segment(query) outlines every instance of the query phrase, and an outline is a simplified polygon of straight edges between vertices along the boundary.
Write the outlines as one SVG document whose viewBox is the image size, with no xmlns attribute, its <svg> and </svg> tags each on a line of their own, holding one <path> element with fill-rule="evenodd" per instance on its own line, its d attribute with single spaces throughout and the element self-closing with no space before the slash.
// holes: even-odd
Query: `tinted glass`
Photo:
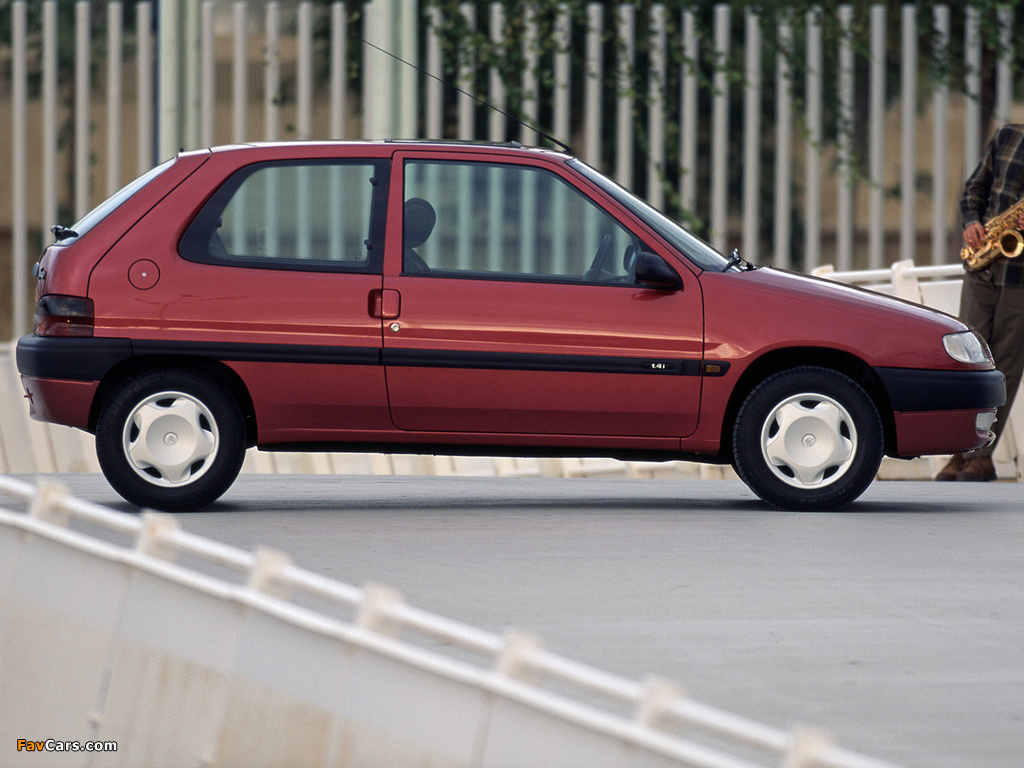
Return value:
<svg viewBox="0 0 1024 768">
<path fill-rule="evenodd" d="M 634 196 L 625 189 L 585 164 L 575 159 L 568 163 L 593 181 L 639 218 L 664 237 L 692 262 L 702 269 L 720 271 L 724 268 L 728 260 L 709 245 L 686 230 L 650 205 Z"/>
<path fill-rule="evenodd" d="M 404 272 L 411 273 L 445 273 L 451 276 L 494 277 L 610 283 L 632 282 L 631 266 L 640 242 L 607 213 L 556 175 L 546 170 L 510 163 L 408 162 L 405 172 Z"/>
<path fill-rule="evenodd" d="M 243 169 L 220 188 L 190 228 L 182 242 L 182 256 L 201 261 L 236 261 L 258 266 L 298 268 L 342 267 L 361 269 L 369 265 L 373 239 L 373 200 L 377 186 L 375 165 L 361 164 L 315 163 L 262 164 Z"/>
</svg>

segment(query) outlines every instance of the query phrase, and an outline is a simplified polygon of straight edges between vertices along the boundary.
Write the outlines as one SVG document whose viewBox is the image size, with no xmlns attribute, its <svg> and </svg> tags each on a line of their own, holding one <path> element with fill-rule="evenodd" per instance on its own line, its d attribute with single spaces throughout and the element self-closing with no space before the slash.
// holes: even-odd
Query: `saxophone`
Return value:
<svg viewBox="0 0 1024 768">
<path fill-rule="evenodd" d="M 960 256 L 970 271 L 982 270 L 1001 256 L 1014 259 L 1024 253 L 1024 235 L 1020 230 L 1019 220 L 1024 208 L 1024 198 L 1006 210 L 985 222 L 986 237 L 982 246 L 977 249 L 966 246 L 961 249 Z"/>
</svg>

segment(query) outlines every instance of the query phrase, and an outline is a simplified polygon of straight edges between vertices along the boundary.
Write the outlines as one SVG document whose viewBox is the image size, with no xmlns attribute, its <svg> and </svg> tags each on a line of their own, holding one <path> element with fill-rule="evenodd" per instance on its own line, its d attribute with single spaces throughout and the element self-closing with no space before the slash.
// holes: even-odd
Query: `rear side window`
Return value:
<svg viewBox="0 0 1024 768">
<path fill-rule="evenodd" d="M 375 162 L 310 162 L 260 163 L 238 171 L 218 189 L 187 230 L 180 247 L 182 257 L 195 261 L 267 268 L 343 271 L 379 271 L 383 253 L 383 216 L 377 213 L 384 204 L 387 172 Z"/>
</svg>

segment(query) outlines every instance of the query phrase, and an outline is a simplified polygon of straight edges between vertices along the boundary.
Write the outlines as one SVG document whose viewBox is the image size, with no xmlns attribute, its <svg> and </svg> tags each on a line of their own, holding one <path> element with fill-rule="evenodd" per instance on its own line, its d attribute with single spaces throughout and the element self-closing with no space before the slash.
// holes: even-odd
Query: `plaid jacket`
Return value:
<svg viewBox="0 0 1024 768">
<path fill-rule="evenodd" d="M 1007 124 L 998 130 L 986 145 L 981 162 L 965 184 L 961 205 L 964 227 L 975 222 L 983 223 L 994 216 L 1006 210 L 1024 196 L 1024 124 Z"/>
</svg>

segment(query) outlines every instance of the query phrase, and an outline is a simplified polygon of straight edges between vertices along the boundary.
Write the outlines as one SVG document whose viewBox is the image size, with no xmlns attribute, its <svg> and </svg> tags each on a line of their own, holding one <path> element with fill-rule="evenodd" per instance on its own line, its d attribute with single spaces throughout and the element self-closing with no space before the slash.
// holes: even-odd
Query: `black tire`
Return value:
<svg viewBox="0 0 1024 768">
<path fill-rule="evenodd" d="M 845 374 L 827 368 L 804 366 L 773 374 L 756 386 L 740 406 L 733 428 L 733 461 L 738 475 L 762 500 L 776 507 L 791 510 L 828 510 L 845 506 L 860 496 L 876 476 L 883 452 L 884 434 L 880 416 L 872 400 L 861 386 Z"/>
<path fill-rule="evenodd" d="M 105 403 L 98 418 L 96 433 L 96 449 L 100 466 L 109 483 L 126 500 L 138 506 L 171 511 L 193 510 L 207 506 L 221 496 L 235 480 L 244 460 L 246 431 L 242 414 L 236 401 L 229 393 L 205 376 L 182 370 L 163 370 L 142 374 L 123 383 Z"/>
</svg>

